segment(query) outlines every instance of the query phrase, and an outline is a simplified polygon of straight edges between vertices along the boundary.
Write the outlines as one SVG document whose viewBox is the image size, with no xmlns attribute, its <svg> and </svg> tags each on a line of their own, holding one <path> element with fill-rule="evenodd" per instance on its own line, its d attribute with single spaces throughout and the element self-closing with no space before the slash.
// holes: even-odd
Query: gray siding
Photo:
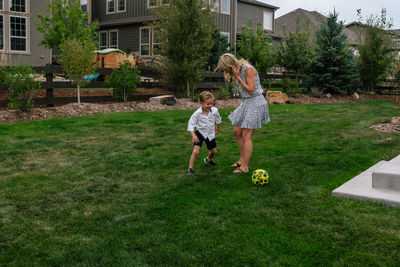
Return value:
<svg viewBox="0 0 400 267">
<path fill-rule="evenodd" d="M 263 15 L 264 11 L 269 11 L 273 13 L 274 15 L 274 10 L 266 7 L 263 7 L 250 4 L 241 2 L 238 2 L 237 27 L 237 33 L 241 33 L 242 25 L 247 25 L 249 17 L 253 19 L 253 25 L 255 29 L 257 25 L 260 22 L 262 26 L 263 24 Z M 274 16 L 272 19 L 273 27 L 272 27 L 274 30 Z"/>
<path fill-rule="evenodd" d="M 106 9 L 106 0 L 92 0 L 92 19 L 94 20 L 98 19 L 100 26 L 113 25 L 121 24 L 126 23 L 138 21 L 146 21 L 153 19 L 154 17 L 152 14 L 152 8 L 147 8 L 147 0 L 126 0 L 126 4 L 125 11 L 116 13 L 107 14 Z"/>
<path fill-rule="evenodd" d="M 51 50 L 47 49 L 42 46 L 38 46 L 42 38 L 42 34 L 36 30 L 37 16 L 40 13 L 45 13 L 48 4 L 50 0 L 36 0 L 34 1 L 29 1 L 29 14 L 27 18 L 28 23 L 29 27 L 27 30 L 27 47 L 28 51 L 25 53 L 21 53 L 13 52 L 12 54 L 8 52 L 9 57 L 8 64 L 13 65 L 17 65 L 26 64 L 32 66 L 43 66 L 47 64 L 51 63 Z M 4 39 L 7 53 L 10 44 L 9 31 L 9 21 L 4 26 Z"/>
<path fill-rule="evenodd" d="M 216 19 L 216 23 L 219 28 L 220 32 L 228 32 L 229 34 L 230 43 L 234 45 L 235 43 L 235 34 L 236 36 L 235 27 L 235 20 L 236 4 L 235 6 L 236 0 L 231 0 L 230 3 L 230 14 L 218 14 Z"/>
<path fill-rule="evenodd" d="M 139 31 L 140 27 L 144 26 L 144 24 L 130 24 L 128 25 L 124 25 L 109 27 L 104 27 L 100 30 L 103 31 L 107 31 L 118 30 L 118 49 L 120 49 L 128 53 L 133 52 L 137 52 L 140 50 L 139 47 Z"/>
</svg>

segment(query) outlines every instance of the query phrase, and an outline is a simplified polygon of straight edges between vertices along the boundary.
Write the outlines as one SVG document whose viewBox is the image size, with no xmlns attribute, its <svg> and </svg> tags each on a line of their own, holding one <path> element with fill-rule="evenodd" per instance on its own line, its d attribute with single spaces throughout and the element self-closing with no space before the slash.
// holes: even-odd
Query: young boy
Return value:
<svg viewBox="0 0 400 267">
<path fill-rule="evenodd" d="M 219 132 L 219 128 L 221 123 L 221 118 L 217 108 L 213 107 L 215 102 L 215 98 L 209 91 L 203 91 L 199 96 L 199 100 L 201 107 L 193 113 L 188 123 L 188 130 L 191 134 L 194 147 L 190 160 L 189 165 L 187 172 L 188 175 L 192 175 L 194 173 L 193 168 L 196 158 L 198 155 L 203 142 L 204 141 L 209 151 L 208 157 L 204 159 L 204 163 L 214 166 L 218 164 L 213 160 L 213 157 L 217 151 L 216 149 L 215 134 Z M 196 131 L 193 130 L 196 128 Z"/>
</svg>

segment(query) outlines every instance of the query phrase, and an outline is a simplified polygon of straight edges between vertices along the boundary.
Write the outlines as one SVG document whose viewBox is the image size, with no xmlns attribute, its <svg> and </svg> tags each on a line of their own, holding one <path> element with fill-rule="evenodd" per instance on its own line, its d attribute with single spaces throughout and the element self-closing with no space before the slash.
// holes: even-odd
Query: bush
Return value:
<svg viewBox="0 0 400 267">
<path fill-rule="evenodd" d="M 106 78 L 105 83 L 106 88 L 112 88 L 112 97 L 118 101 L 122 101 L 126 102 L 129 95 L 131 95 L 136 89 L 139 82 L 140 84 L 140 72 L 134 67 L 133 67 L 129 61 L 124 61 L 119 64 L 119 69 L 115 69 L 110 76 Z"/>
<path fill-rule="evenodd" d="M 32 68 L 26 65 L 22 65 L 18 66 L 14 66 L 7 68 L 1 68 L 1 74 L 3 82 L 9 85 L 9 95 L 11 100 L 8 106 L 12 108 L 18 109 L 24 112 L 30 111 L 34 104 L 32 99 L 34 95 L 40 87 L 41 82 L 36 79 L 42 75 L 33 71 Z"/>
<path fill-rule="evenodd" d="M 231 94 L 231 88 L 229 87 L 219 87 L 218 90 L 214 91 L 214 95 L 217 100 L 225 100 L 230 98 Z"/>
<path fill-rule="evenodd" d="M 293 96 L 296 92 L 296 81 L 290 78 L 283 78 L 282 81 L 283 92 L 287 95 L 289 96 Z"/>
</svg>

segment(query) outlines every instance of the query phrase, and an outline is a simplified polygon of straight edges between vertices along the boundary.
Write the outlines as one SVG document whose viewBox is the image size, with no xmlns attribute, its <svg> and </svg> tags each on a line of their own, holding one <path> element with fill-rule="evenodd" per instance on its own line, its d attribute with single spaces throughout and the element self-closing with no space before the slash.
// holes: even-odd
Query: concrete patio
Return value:
<svg viewBox="0 0 400 267">
<path fill-rule="evenodd" d="M 400 208 L 400 155 L 389 161 L 381 161 L 336 189 L 332 191 L 332 196 L 349 198 L 361 200 L 370 200 L 376 202 L 387 204 L 387 205 Z"/>
</svg>

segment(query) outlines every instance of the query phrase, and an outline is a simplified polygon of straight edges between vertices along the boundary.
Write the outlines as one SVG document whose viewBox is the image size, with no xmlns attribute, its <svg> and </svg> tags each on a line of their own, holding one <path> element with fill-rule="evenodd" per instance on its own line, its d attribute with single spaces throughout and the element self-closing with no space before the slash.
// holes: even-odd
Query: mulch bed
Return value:
<svg viewBox="0 0 400 267">
<path fill-rule="evenodd" d="M 0 124 L 5 123 L 18 122 L 34 120 L 48 119 L 57 117 L 84 116 L 92 114 L 117 112 L 140 111 L 167 110 L 194 110 L 200 105 L 186 98 L 182 98 L 177 101 L 176 105 L 172 106 L 151 104 L 147 101 L 131 101 L 124 103 L 83 103 L 80 105 L 73 103 L 51 107 L 37 107 L 26 113 L 6 108 L 0 109 Z M 298 104 L 338 103 L 353 103 L 362 100 L 378 100 L 391 101 L 399 103 L 400 97 L 392 95 L 360 94 L 358 99 L 352 96 L 342 95 L 334 95 L 329 98 L 325 96 L 318 98 L 302 94 L 298 94 L 293 97 L 289 97 L 289 103 Z M 380 123 L 370 127 L 373 129 L 384 132 L 395 132 L 400 133 L 400 126 L 392 123 Z M 215 107 L 222 108 L 237 107 L 241 101 L 240 99 L 230 99 L 228 100 L 218 100 Z M 111 96 L 111 90 L 81 90 L 81 96 Z M 171 94 L 171 92 L 163 89 L 146 89 L 135 92 L 135 95 L 150 95 Z M 76 90 L 71 90 L 57 89 L 53 91 L 55 97 L 76 97 Z M 0 101 L 8 98 L 7 92 L 0 92 Z M 37 97 L 46 97 L 46 90 L 39 90 Z"/>
</svg>

